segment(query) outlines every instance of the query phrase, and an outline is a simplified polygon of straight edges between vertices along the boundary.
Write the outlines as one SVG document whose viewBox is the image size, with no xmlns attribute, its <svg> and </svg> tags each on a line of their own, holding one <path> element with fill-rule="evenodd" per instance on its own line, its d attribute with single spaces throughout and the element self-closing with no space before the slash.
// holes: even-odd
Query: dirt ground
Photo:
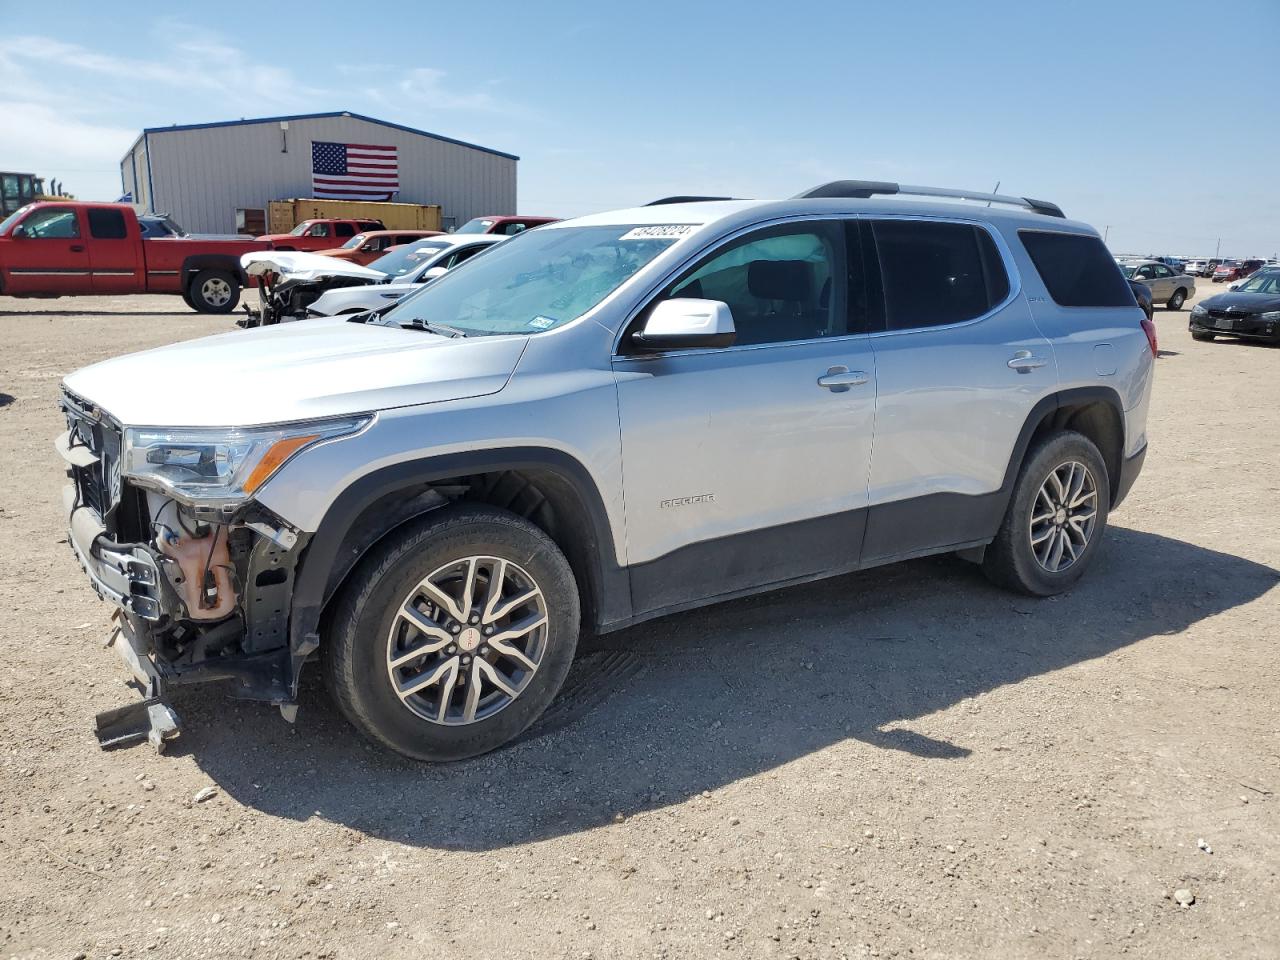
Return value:
<svg viewBox="0 0 1280 960">
<path fill-rule="evenodd" d="M 61 375 L 100 358 L 230 328 L 227 320 L 193 315 L 175 298 L 0 300 L 0 862 L 0 957 L 621 958 L 1059 957 L 1258 958 L 1280 956 L 1280 589 L 1280 348 L 1190 341 L 1183 313 L 1157 312 L 1161 345 L 1146 467 L 1089 576 L 1067 597 L 1036 602 L 992 589 L 968 563 L 944 557 L 866 572 L 660 620 L 602 639 L 583 654 L 563 698 L 533 735 L 493 755 L 451 766 L 418 766 L 368 746 L 342 721 L 312 674 L 295 727 L 270 708 L 227 700 L 214 688 L 175 698 L 186 732 L 163 757 L 144 747 L 103 754 L 92 737 L 92 715 L 132 698 L 115 652 L 102 648 L 110 610 L 93 595 L 64 541 L 57 494 L 64 478 L 49 440 L 62 429 L 55 403 Z M 156 366 L 156 389 L 184 389 L 183 370 Z"/>
</svg>

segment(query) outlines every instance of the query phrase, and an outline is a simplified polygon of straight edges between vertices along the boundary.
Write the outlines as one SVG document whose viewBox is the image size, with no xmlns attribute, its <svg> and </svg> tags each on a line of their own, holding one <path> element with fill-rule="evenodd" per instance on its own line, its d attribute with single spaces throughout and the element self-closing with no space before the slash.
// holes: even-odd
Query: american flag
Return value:
<svg viewBox="0 0 1280 960">
<path fill-rule="evenodd" d="M 313 195 L 317 198 L 346 199 L 389 200 L 399 190 L 397 148 L 393 146 L 312 141 Z"/>
</svg>

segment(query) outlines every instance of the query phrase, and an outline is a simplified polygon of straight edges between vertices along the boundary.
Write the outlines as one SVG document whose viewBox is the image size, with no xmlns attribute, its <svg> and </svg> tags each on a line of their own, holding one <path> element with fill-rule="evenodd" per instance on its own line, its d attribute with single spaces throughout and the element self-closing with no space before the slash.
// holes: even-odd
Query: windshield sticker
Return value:
<svg viewBox="0 0 1280 960">
<path fill-rule="evenodd" d="M 691 224 L 677 224 L 673 225 L 658 225 L 639 227 L 634 228 L 620 237 L 620 241 L 637 240 L 676 240 L 684 238 L 697 229 L 697 225 Z"/>
<path fill-rule="evenodd" d="M 539 315 L 529 321 L 528 326 L 538 329 L 547 329 L 555 326 L 558 322 L 555 318 Z"/>
</svg>

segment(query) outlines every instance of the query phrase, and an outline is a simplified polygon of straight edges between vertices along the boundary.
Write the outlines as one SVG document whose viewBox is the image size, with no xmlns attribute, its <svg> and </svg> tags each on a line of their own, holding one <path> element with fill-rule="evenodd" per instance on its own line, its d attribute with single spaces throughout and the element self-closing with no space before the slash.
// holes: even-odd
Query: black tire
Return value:
<svg viewBox="0 0 1280 960">
<path fill-rule="evenodd" d="M 191 310 L 196 311 L 197 309 L 195 304 L 192 300 L 190 294 L 186 289 L 180 294 L 184 302 Z"/>
<path fill-rule="evenodd" d="M 1191 336 L 1194 341 L 1207 342 L 1213 342 L 1215 339 L 1215 334 L 1207 331 L 1196 331 L 1191 331 Z"/>
<path fill-rule="evenodd" d="M 1187 297 L 1186 289 L 1178 288 L 1169 300 L 1167 304 L 1167 308 L 1172 311 L 1179 311 L 1182 307 Z"/>
<path fill-rule="evenodd" d="M 1029 450 L 1020 470 L 1010 502 L 996 538 L 987 548 L 982 565 L 984 573 L 993 583 L 1011 590 L 1042 597 L 1064 593 L 1082 576 L 1097 550 L 1104 535 L 1110 503 L 1110 481 L 1105 463 L 1094 442 L 1076 431 L 1062 431 L 1043 438 Z M 1091 471 L 1096 493 L 1096 516 L 1094 525 L 1079 557 L 1064 569 L 1053 572 L 1045 568 L 1035 556 L 1030 537 L 1032 514 L 1040 490 L 1054 470 L 1072 461 L 1082 464 Z"/>
<path fill-rule="evenodd" d="M 190 302 L 197 312 L 216 314 L 224 314 L 232 312 L 238 304 L 240 295 L 240 286 L 238 280 L 231 274 L 221 270 L 211 269 L 198 272 L 192 279 L 187 289 Z"/>
<path fill-rule="evenodd" d="M 439 509 L 385 537 L 353 573 L 340 598 L 320 654 L 328 688 L 347 719 L 371 740 L 416 760 L 455 761 L 490 751 L 518 736 L 545 710 L 561 687 L 574 656 L 580 628 L 580 604 L 576 584 L 568 562 L 554 542 L 538 527 L 513 513 L 484 505 L 457 505 Z M 540 661 L 520 693 L 489 717 L 457 725 L 444 725 L 425 718 L 405 704 L 394 691 L 388 669 L 389 642 L 401 606 L 421 581 L 454 561 L 474 556 L 497 557 L 518 565 L 542 592 L 547 618 Z"/>
</svg>

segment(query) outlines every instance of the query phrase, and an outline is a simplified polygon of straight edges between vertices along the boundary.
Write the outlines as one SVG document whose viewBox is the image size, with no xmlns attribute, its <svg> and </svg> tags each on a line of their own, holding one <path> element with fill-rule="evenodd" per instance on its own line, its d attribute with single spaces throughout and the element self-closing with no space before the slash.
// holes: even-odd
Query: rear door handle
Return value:
<svg viewBox="0 0 1280 960">
<path fill-rule="evenodd" d="M 852 386 L 862 385 L 868 382 L 869 378 L 868 373 L 861 371 L 851 371 L 845 366 L 832 366 L 824 376 L 817 378 L 817 384 L 834 392 L 842 392 L 847 390 Z"/>
<path fill-rule="evenodd" d="M 84 252 L 85 248 L 83 245 L 78 244 L 74 244 L 70 246 L 70 252 Z"/>
<path fill-rule="evenodd" d="M 1008 361 L 1008 367 L 1020 373 L 1028 373 L 1032 370 L 1048 365 L 1048 360 L 1033 355 L 1030 351 L 1020 350 Z"/>
</svg>

